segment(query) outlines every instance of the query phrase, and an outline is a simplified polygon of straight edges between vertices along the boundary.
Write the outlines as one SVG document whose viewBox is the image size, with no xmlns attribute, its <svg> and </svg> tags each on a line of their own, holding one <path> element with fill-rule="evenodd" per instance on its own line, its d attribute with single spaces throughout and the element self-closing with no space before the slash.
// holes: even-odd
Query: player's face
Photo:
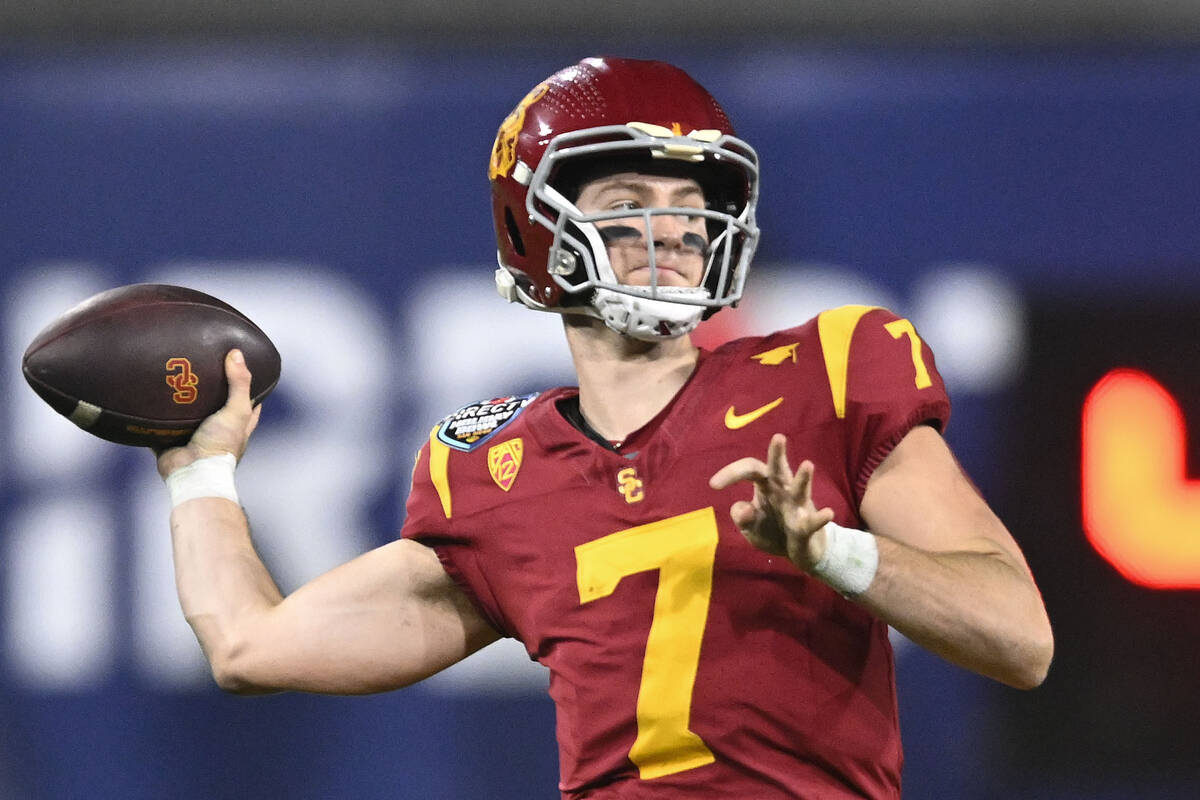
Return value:
<svg viewBox="0 0 1200 800">
<path fill-rule="evenodd" d="M 655 207 L 704 208 L 704 195 L 698 183 L 688 178 L 627 172 L 606 176 L 584 184 L 575 204 L 583 213 L 651 208 Z M 708 241 L 704 217 L 698 216 L 653 215 L 650 219 L 650 233 L 653 242 L 658 286 L 696 287 L 702 278 Z M 618 281 L 627 285 L 651 285 L 651 278 L 644 217 L 639 215 L 595 223 L 606 244 L 611 264 Z"/>
</svg>

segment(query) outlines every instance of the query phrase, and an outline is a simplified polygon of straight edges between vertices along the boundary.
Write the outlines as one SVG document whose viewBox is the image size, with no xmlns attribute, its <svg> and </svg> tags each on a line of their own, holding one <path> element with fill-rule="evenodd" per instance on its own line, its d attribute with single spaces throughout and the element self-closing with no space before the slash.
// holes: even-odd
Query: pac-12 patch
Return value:
<svg viewBox="0 0 1200 800">
<path fill-rule="evenodd" d="M 508 396 L 493 398 L 472 403 L 447 416 L 438 427 L 436 438 L 447 446 L 464 452 L 472 450 L 511 422 L 539 395 L 535 392 L 524 396 Z"/>
<path fill-rule="evenodd" d="M 488 453 L 488 464 L 490 473 L 497 485 L 506 492 L 510 491 L 515 481 L 523 459 L 523 440 L 520 436 L 496 444 L 490 447 Z"/>
</svg>

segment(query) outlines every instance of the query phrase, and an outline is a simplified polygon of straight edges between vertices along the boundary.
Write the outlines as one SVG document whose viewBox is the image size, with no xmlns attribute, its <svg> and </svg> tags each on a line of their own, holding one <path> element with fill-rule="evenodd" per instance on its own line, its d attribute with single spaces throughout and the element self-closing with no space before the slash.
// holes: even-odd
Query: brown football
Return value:
<svg viewBox="0 0 1200 800">
<path fill-rule="evenodd" d="M 23 374 L 30 385 L 53 409 L 92 434 L 120 444 L 161 447 L 185 444 L 202 420 L 223 406 L 228 390 L 223 360 L 229 349 L 240 348 L 252 373 L 251 396 L 256 405 L 275 387 L 280 375 L 281 359 L 271 340 L 251 320 L 223 301 L 193 289 L 163 284 L 138 284 L 119 287 L 97 294 L 64 313 L 38 334 L 23 354 Z"/>
</svg>

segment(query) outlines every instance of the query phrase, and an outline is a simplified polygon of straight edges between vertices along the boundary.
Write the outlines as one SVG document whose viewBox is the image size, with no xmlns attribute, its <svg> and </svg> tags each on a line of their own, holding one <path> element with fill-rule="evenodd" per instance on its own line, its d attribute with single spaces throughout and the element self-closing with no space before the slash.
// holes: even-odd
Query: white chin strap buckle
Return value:
<svg viewBox="0 0 1200 800">
<path fill-rule="evenodd" d="M 498 294 L 504 299 L 509 302 L 519 302 L 515 280 L 511 274 L 505 269 L 501 267 L 495 271 L 495 283 Z"/>
</svg>

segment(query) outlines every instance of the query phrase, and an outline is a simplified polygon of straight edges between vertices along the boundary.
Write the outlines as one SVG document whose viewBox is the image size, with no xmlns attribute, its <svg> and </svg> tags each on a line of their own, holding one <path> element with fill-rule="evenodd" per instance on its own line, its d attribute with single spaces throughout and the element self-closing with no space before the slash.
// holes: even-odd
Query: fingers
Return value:
<svg viewBox="0 0 1200 800">
<path fill-rule="evenodd" d="M 731 518 L 739 530 L 746 531 L 752 529 L 760 516 L 760 512 L 755 507 L 752 503 L 745 501 L 737 501 L 730 507 L 730 514 Z"/>
<path fill-rule="evenodd" d="M 806 503 L 811 500 L 812 483 L 815 467 L 811 461 L 806 460 L 801 463 L 791 481 L 790 490 L 791 495 L 799 502 Z"/>
<path fill-rule="evenodd" d="M 756 481 L 766 480 L 768 473 L 768 466 L 757 458 L 745 457 L 723 467 L 711 476 L 709 483 L 710 487 L 717 490 L 724 489 L 738 482 L 747 480 Z"/>
<path fill-rule="evenodd" d="M 800 505 L 807 505 L 811 500 L 812 485 L 815 468 L 814 463 L 807 459 L 801 462 L 794 474 L 790 470 L 786 455 L 786 437 L 781 434 L 775 434 L 769 445 L 768 455 L 769 473 L 772 480 L 786 489 L 787 494 Z"/>
<path fill-rule="evenodd" d="M 834 520 L 835 512 L 831 507 L 825 507 L 816 512 L 812 529 L 815 531 Z"/>
<path fill-rule="evenodd" d="M 240 350 L 235 349 L 226 354 L 225 369 L 229 389 L 227 400 L 228 405 L 249 408 L 250 398 L 251 374 L 245 362 L 244 356 Z"/>
<path fill-rule="evenodd" d="M 793 474 L 787 460 L 786 450 L 787 440 L 783 434 L 775 434 L 769 443 L 766 463 L 752 457 L 746 457 L 726 465 L 711 476 L 709 482 L 711 488 L 721 490 L 741 481 L 751 481 L 761 490 L 772 496 L 780 494 L 801 506 L 811 506 L 815 467 L 812 461 L 804 459 Z"/>
<path fill-rule="evenodd" d="M 769 481 L 788 487 L 793 477 L 786 456 L 786 437 L 781 434 L 775 434 L 769 443 L 766 463 L 753 457 L 745 457 L 729 464 L 717 471 L 709 480 L 710 487 L 717 490 L 726 488 L 740 481 L 750 480 L 760 483 Z"/>
<path fill-rule="evenodd" d="M 767 460 L 769 477 L 781 485 L 788 485 L 793 477 L 787 461 L 786 450 L 787 439 L 783 434 L 776 433 L 772 436 L 768 448 Z"/>
<path fill-rule="evenodd" d="M 816 510 L 812 499 L 815 471 L 814 463 L 807 459 L 802 461 L 793 473 L 787 459 L 787 437 L 777 433 L 770 438 L 765 462 L 751 457 L 742 458 L 721 468 L 709 480 L 710 487 L 719 491 L 744 480 L 753 483 L 753 496 L 751 500 L 740 500 L 732 504 L 729 511 L 732 522 L 751 545 L 767 553 L 784 556 L 801 566 L 807 552 L 806 543 L 812 535 L 834 519 L 834 511 L 829 506 Z"/>
</svg>

